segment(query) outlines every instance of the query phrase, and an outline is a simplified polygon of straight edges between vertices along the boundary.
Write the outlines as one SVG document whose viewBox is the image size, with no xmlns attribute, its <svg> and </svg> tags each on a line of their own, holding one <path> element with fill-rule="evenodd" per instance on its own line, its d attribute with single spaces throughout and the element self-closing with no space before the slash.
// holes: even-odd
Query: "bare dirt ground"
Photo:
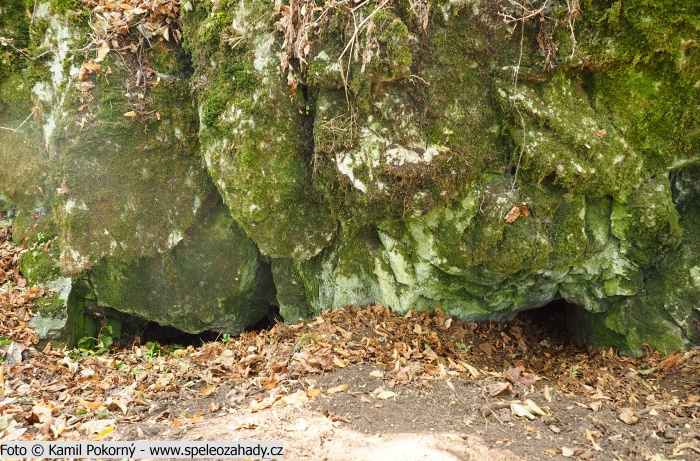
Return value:
<svg viewBox="0 0 700 461">
<path fill-rule="evenodd" d="M 34 297 L 48 295 L 37 287 L 28 287 L 15 264 L 20 249 L 7 242 L 7 230 L 0 230 L 0 338 L 0 365 L 0 440 L 282 440 L 287 460 L 538 460 L 542 459 L 623 460 L 700 460 L 700 351 L 692 350 L 667 356 L 651 351 L 639 358 L 621 357 L 611 350 L 595 351 L 573 345 L 561 331 L 561 312 L 543 311 L 521 316 L 512 323 L 468 323 L 439 312 L 398 315 L 381 306 L 349 307 L 294 325 L 277 324 L 274 328 L 186 348 L 134 342 L 126 347 L 89 350 L 35 349 L 36 336 L 27 326 Z"/>
</svg>

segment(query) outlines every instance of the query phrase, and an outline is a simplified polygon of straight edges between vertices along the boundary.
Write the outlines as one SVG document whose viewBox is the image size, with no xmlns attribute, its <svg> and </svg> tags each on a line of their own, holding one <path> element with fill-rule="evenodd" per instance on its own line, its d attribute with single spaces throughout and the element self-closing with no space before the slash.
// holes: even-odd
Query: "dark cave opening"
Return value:
<svg viewBox="0 0 700 461">
<path fill-rule="evenodd" d="M 582 332 L 576 326 L 581 307 L 570 303 L 563 299 L 557 299 L 541 307 L 520 311 L 513 320 L 513 324 L 518 325 L 533 338 L 537 337 L 539 341 L 546 340 L 552 343 L 568 346 L 579 346 L 583 343 Z M 162 345 L 175 344 L 183 346 L 199 346 L 206 342 L 222 340 L 225 333 L 216 331 L 206 331 L 194 334 L 185 333 L 175 328 L 162 326 L 154 322 L 142 322 L 136 332 L 131 328 L 127 336 L 131 341 L 137 338 L 140 343 L 157 342 Z M 277 323 L 285 321 L 279 314 L 279 307 L 271 304 L 269 311 L 256 323 L 247 327 L 244 332 L 256 332 L 270 329 Z"/>
<path fill-rule="evenodd" d="M 564 298 L 559 298 L 541 307 L 525 310 L 518 313 L 513 321 L 522 327 L 532 335 L 545 340 L 563 345 L 582 345 L 582 338 L 577 335 L 572 327 L 576 312 L 581 309 L 580 306 L 567 302 Z"/>
<path fill-rule="evenodd" d="M 169 345 L 188 346 L 198 347 L 207 342 L 219 341 L 230 336 L 225 332 L 209 330 L 196 333 L 187 333 L 173 327 L 161 325 L 153 321 L 148 321 L 136 316 L 132 316 L 124 320 L 121 338 L 116 343 L 125 348 L 133 344 L 142 345 L 149 343 L 157 343 L 163 346 Z M 265 330 L 284 320 L 279 313 L 279 307 L 271 304 L 266 314 L 257 322 L 245 328 L 244 332 L 253 332 Z"/>
<path fill-rule="evenodd" d="M 223 336 L 220 332 L 206 331 L 194 334 L 187 333 L 173 327 L 163 326 L 156 322 L 148 321 L 142 328 L 138 335 L 131 335 L 127 333 L 125 337 L 133 337 L 136 342 L 141 344 L 154 343 L 158 343 L 162 345 L 179 345 L 185 347 L 190 346 L 197 347 L 207 342 L 215 341 Z"/>
<path fill-rule="evenodd" d="M 562 346 L 579 347 L 585 343 L 586 333 L 585 325 L 581 324 L 581 315 L 584 311 L 580 306 L 569 303 L 563 299 L 557 299 L 541 307 L 525 310 L 518 313 L 511 323 L 526 332 L 531 339 L 537 342 L 544 341 Z M 233 336 L 220 331 L 205 331 L 193 334 L 187 333 L 172 327 L 162 326 L 155 322 L 144 320 L 133 316 L 122 324 L 123 330 L 118 345 L 127 347 L 133 344 L 144 345 L 148 343 L 157 343 L 163 346 L 175 345 L 185 347 L 190 346 L 197 347 L 207 342 L 220 341 Z M 284 320 L 279 313 L 279 307 L 271 304 L 267 313 L 257 322 L 245 328 L 245 332 L 255 332 L 267 330 Z"/>
</svg>

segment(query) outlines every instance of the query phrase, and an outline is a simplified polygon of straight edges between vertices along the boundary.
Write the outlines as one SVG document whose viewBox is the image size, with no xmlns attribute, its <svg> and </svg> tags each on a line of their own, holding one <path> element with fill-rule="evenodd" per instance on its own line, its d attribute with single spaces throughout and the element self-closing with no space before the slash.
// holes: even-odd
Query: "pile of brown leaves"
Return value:
<svg viewBox="0 0 700 461">
<path fill-rule="evenodd" d="M 91 21 L 91 27 L 98 40 L 110 41 L 114 48 L 118 48 L 120 44 L 114 41 L 127 36 L 134 27 L 147 40 L 156 37 L 162 37 L 168 42 L 172 36 L 176 43 L 180 43 L 182 37 L 179 24 L 180 1 L 176 0 L 118 0 L 114 1 L 104 0 L 79 0 L 92 12 L 94 17 Z"/>
<path fill-rule="evenodd" d="M 531 338 L 525 334 L 527 324 L 479 324 L 463 322 L 438 312 L 400 316 L 379 305 L 325 313 L 309 322 L 292 325 L 279 324 L 268 331 L 245 334 L 226 343 L 213 341 L 197 349 L 190 347 L 162 357 L 143 346 L 102 356 L 82 356 L 77 352 L 47 348 L 30 361 L 3 368 L 4 372 L 0 377 L 0 418 L 10 417 L 11 421 L 0 433 L 2 438 L 77 438 L 97 435 L 114 427 L 115 422 L 136 422 L 149 416 L 149 410 L 156 401 L 211 396 L 224 384 L 234 388 L 232 400 L 251 400 L 250 410 L 257 411 L 287 399 L 306 399 L 314 390 L 291 392 L 302 377 L 326 372 L 355 363 L 377 363 L 386 371 L 388 388 L 454 377 L 479 382 L 493 394 L 505 391 L 524 393 L 544 377 L 573 395 L 596 396 L 621 408 L 651 401 L 667 410 L 697 413 L 698 393 L 675 394 L 675 404 L 657 387 L 659 378 L 670 371 L 697 378 L 700 356 L 694 351 L 664 359 L 652 353 L 640 359 L 619 357 L 609 351 L 572 353 L 568 346 L 548 342 L 535 332 Z M 202 418 L 195 414 L 190 422 L 171 415 L 174 425 L 183 425 Z"/>
<path fill-rule="evenodd" d="M 11 228 L 0 228 L 0 336 L 10 338 L 16 342 L 26 345 L 35 344 L 37 340 L 36 334 L 27 325 L 33 314 L 31 310 L 32 301 L 45 293 L 41 287 L 27 287 L 27 280 L 19 273 L 18 260 L 23 248 L 17 247 L 10 242 L 11 236 Z"/>
<path fill-rule="evenodd" d="M 78 109 L 81 113 L 94 101 L 90 91 L 96 86 L 96 81 L 90 77 L 100 72 L 111 75 L 111 68 L 103 68 L 103 62 L 111 51 L 119 53 L 122 58 L 122 62 L 130 76 L 130 81 L 122 82 L 127 89 L 126 97 L 135 102 L 133 111 L 125 113 L 126 117 L 151 116 L 146 110 L 147 92 L 159 84 L 160 80 L 157 72 L 150 66 L 145 58 L 145 51 L 159 40 L 170 41 L 171 37 L 178 45 L 182 39 L 179 16 L 180 4 L 178 0 L 79 0 L 90 12 L 89 24 L 92 31 L 89 44 L 86 48 L 95 49 L 95 56 L 82 64 L 75 87 L 81 94 L 81 104 Z"/>
<path fill-rule="evenodd" d="M 696 349 L 666 357 L 651 351 L 639 358 L 618 356 L 613 350 L 591 351 L 571 344 L 541 324 L 527 318 L 508 323 L 478 323 L 462 321 L 440 312 L 411 312 L 401 316 L 382 306 L 348 307 L 291 325 L 279 324 L 266 331 L 246 333 L 238 337 L 161 354 L 160 349 L 145 345 L 98 355 L 88 351 L 56 349 L 49 345 L 26 360 L 0 366 L 0 439 L 79 439 L 101 437 L 112 431 L 117 423 L 136 422 L 152 417 L 158 402 L 212 397 L 222 388 L 230 388 L 228 402 L 245 405 L 253 412 L 284 402 L 314 399 L 322 390 L 304 387 L 305 378 L 362 363 L 377 364 L 385 384 L 377 398 L 389 398 L 403 385 L 423 386 L 437 380 L 459 379 L 475 384 L 492 397 L 506 393 L 513 398 L 524 398 L 528 393 L 556 386 L 574 400 L 578 398 L 595 413 L 603 402 L 619 410 L 621 419 L 631 425 L 645 412 L 661 411 L 680 417 L 700 418 L 700 355 Z M 26 324 L 31 315 L 30 302 L 42 290 L 26 287 L 26 280 L 16 271 L 18 249 L 7 242 L 9 231 L 3 230 L 0 242 L 0 280 L 13 283 L 12 289 L 2 288 L 2 334 L 26 345 L 37 341 Z M 201 412 L 187 417 L 165 412 L 158 417 L 178 427 L 202 420 Z M 538 411 L 525 403 L 512 406 L 519 412 Z M 344 389 L 325 389 L 328 394 Z"/>
</svg>

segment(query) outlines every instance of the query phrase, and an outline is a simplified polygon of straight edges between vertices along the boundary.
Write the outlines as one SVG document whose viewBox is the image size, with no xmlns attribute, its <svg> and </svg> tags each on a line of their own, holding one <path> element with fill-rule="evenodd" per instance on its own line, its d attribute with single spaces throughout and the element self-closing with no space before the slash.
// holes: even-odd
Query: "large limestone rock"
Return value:
<svg viewBox="0 0 700 461">
<path fill-rule="evenodd" d="M 182 47 L 152 35 L 150 47 L 139 48 L 148 34 L 134 25 L 121 44 L 135 43 L 152 82 L 143 85 L 130 61 L 110 51 L 98 72 L 83 77 L 85 57 L 63 52 L 84 40 L 88 31 L 79 5 L 59 11 L 40 1 L 33 16 L 37 29 L 16 12 L 22 2 L 11 2 L 0 31 L 35 53 L 39 43 L 58 50 L 31 64 L 14 55 L 0 74 L 1 123 L 16 126 L 33 114 L 20 131 L 1 130 L 1 140 L 22 146 L 12 151 L 0 148 L 0 163 L 18 173 L 0 172 L 0 192 L 17 205 L 19 234 L 35 240 L 37 229 L 57 239 L 61 272 L 80 280 L 82 298 L 194 332 L 209 328 L 236 331 L 262 315 L 274 286 L 282 315 L 288 322 L 347 304 L 381 303 L 399 311 L 436 308 L 467 319 L 503 319 L 562 298 L 570 302 L 569 323 L 583 341 L 636 353 L 644 342 L 670 352 L 698 340 L 698 250 L 697 166 L 700 161 L 700 48 L 696 42 L 700 13 L 693 7 L 666 0 L 649 9 L 645 2 L 550 2 L 542 13 L 530 15 L 513 2 L 364 2 L 348 8 L 333 2 L 217 1 L 182 1 Z M 216 208 L 218 195 L 227 209 Z"/>
<path fill-rule="evenodd" d="M 176 43 L 139 36 L 137 30 L 122 39 L 101 37 L 99 27 L 88 28 L 87 20 L 96 21 L 79 2 L 36 2 L 32 22 L 18 20 L 12 23 L 20 30 L 23 26 L 30 50 L 48 50 L 41 59 L 26 62 L 2 81 L 3 117 L 19 126 L 22 102 L 31 115 L 32 106 L 36 114 L 15 132 L 0 131 L 0 135 L 20 148 L 0 148 L 1 188 L 19 208 L 17 224 L 20 240 L 27 236 L 29 245 L 40 243 L 22 256 L 22 269 L 32 280 L 49 288 L 60 285 L 59 306 L 39 306 L 40 316 L 77 325 L 88 335 L 92 328 L 72 318 L 91 314 L 85 310 L 110 307 L 189 332 L 215 329 L 236 334 L 266 315 L 269 300 L 274 296 L 268 269 L 251 240 L 234 223 L 226 210 L 216 206 L 218 196 L 199 154 L 197 111 L 189 93 L 189 59 Z M 80 294 L 70 297 L 65 289 L 67 275 L 81 286 Z M 3 8 L 26 15 L 23 1 Z M 127 50 L 104 52 L 121 43 Z M 57 236 L 47 252 L 43 242 Z M 46 226 L 36 220 L 43 215 L 49 216 Z M 81 336 L 69 331 L 74 340 Z"/>
<path fill-rule="evenodd" d="M 188 3 L 184 13 L 186 42 L 195 66 L 194 80 L 199 104 L 201 150 L 209 172 L 232 215 L 265 255 L 305 260 L 316 255 L 333 240 L 337 224 L 330 214 L 326 198 L 313 190 L 311 174 L 307 166 L 313 154 L 311 120 L 306 112 L 310 104 L 302 99 L 290 99 L 286 82 L 278 74 L 279 63 L 273 23 L 260 18 L 271 19 L 273 6 L 271 2 L 223 2 L 215 15 L 211 15 L 210 6 L 195 2 Z M 221 34 L 232 34 L 228 39 Z"/>
<path fill-rule="evenodd" d="M 212 148 L 206 150 L 209 170 L 236 217 L 265 254 L 270 255 L 282 315 L 290 321 L 330 307 L 377 302 L 398 310 L 439 308 L 469 319 L 511 318 L 520 310 L 540 306 L 562 297 L 579 307 L 569 317 L 591 327 L 595 334 L 581 336 L 596 344 L 614 344 L 628 351 L 637 351 L 644 341 L 669 351 L 691 342 L 697 310 L 673 307 L 649 296 L 649 291 L 665 291 L 648 275 L 661 267 L 678 267 L 678 252 L 695 262 L 693 250 L 687 250 L 685 218 L 673 199 L 674 173 L 698 162 L 698 93 L 692 71 L 700 64 L 691 36 L 699 22 L 698 13 L 667 2 L 643 18 L 633 4 L 591 5 L 581 13 L 556 4 L 545 13 L 558 21 L 532 21 L 504 23 L 503 16 L 523 16 L 512 4 L 457 2 L 442 3 L 432 14 L 398 3 L 387 9 L 373 2 L 356 9 L 322 8 L 316 28 L 304 29 L 309 13 L 284 7 L 271 17 L 272 2 L 220 1 L 216 11 L 197 3 L 183 18 L 199 78 L 200 113 L 206 115 L 199 134 Z M 255 183 L 275 184 L 291 179 L 317 198 L 320 220 L 307 218 L 305 236 L 326 235 L 304 252 L 299 244 L 276 239 L 274 249 L 257 226 L 262 207 L 279 188 L 258 189 Z M 306 173 L 269 160 L 277 155 L 306 161 Z M 698 292 L 690 277 L 672 278 L 685 297 Z M 246 71 L 246 79 L 228 77 L 225 61 Z M 529 214 L 509 223 L 504 218 L 518 204 Z M 243 171 L 250 184 L 240 200 L 236 192 Z M 290 152 L 290 132 L 307 139 Z M 292 225 L 292 235 L 269 225 L 275 236 L 295 235 L 299 227 Z M 671 38 L 661 36 L 670 23 L 679 24 Z M 295 203 L 296 214 L 304 217 L 307 209 Z M 299 37 L 310 31 L 314 37 L 304 44 Z M 338 223 L 336 234 L 329 232 L 333 219 Z M 643 323 L 623 320 L 643 315 Z M 247 89 L 236 81 L 256 83 Z M 355 30 L 351 24 L 372 25 Z M 211 99 L 224 93 L 225 101 Z"/>
</svg>

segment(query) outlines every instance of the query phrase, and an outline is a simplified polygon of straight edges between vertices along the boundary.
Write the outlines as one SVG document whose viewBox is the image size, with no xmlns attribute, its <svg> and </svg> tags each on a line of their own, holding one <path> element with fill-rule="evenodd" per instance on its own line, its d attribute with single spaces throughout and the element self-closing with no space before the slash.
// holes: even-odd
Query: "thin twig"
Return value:
<svg viewBox="0 0 700 461">
<path fill-rule="evenodd" d="M 345 90 L 347 104 L 350 105 L 348 83 L 350 70 L 355 43 L 358 41 L 358 37 L 362 32 L 370 20 L 389 3 L 390 0 L 385 0 L 380 4 L 370 14 L 357 25 L 355 10 L 369 2 L 366 1 L 351 10 L 353 21 L 353 34 L 340 55 L 338 60 L 341 76 Z M 348 50 L 350 51 L 348 61 L 347 69 L 344 71 L 343 64 L 343 59 Z"/>
<path fill-rule="evenodd" d="M 513 16 L 503 13 L 498 13 L 503 17 L 505 22 L 509 24 L 515 22 L 522 22 L 543 12 L 547 5 L 550 0 L 546 0 L 539 9 L 531 11 L 527 9 L 527 7 L 521 4 L 514 1 L 510 2 L 520 7 L 523 11 L 522 17 L 517 18 Z"/>
<path fill-rule="evenodd" d="M 0 129 L 7 130 L 7 131 L 16 132 L 33 116 L 35 112 L 33 108 L 30 113 L 24 120 L 20 125 L 15 128 L 14 129 L 1 126 L 0 125 Z"/>
<path fill-rule="evenodd" d="M 570 4 L 570 0 L 566 0 L 569 13 L 567 19 L 571 33 L 572 45 L 572 51 L 570 57 L 571 60 L 574 56 L 576 49 L 577 43 L 575 35 L 574 24 L 577 17 L 580 11 L 580 6 L 578 0 L 572 0 Z"/>
</svg>

